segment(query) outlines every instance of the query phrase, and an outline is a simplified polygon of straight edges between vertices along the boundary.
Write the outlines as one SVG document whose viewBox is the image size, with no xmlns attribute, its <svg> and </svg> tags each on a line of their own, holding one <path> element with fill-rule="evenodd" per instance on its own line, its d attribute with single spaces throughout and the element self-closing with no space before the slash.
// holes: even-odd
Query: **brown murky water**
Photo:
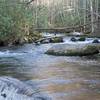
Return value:
<svg viewBox="0 0 100 100">
<path fill-rule="evenodd" d="M 40 92 L 45 92 L 50 96 L 52 97 L 52 100 L 100 100 L 100 58 L 98 55 L 91 57 L 57 57 L 44 54 L 44 53 L 48 48 L 52 46 L 52 44 L 46 44 L 44 45 L 38 46 L 28 45 L 11 49 L 12 51 L 7 53 L 6 55 L 4 52 L 4 55 L 0 56 L 0 74 L 1 76 L 6 75 L 14 77 L 28 82 L 38 88 Z"/>
</svg>

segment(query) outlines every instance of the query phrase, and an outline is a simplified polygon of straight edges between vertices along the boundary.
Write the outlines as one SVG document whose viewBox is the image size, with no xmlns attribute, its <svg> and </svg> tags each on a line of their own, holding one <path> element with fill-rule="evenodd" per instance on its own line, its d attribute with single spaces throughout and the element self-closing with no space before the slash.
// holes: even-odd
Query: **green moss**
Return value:
<svg viewBox="0 0 100 100">
<path fill-rule="evenodd" d="M 58 43 L 63 42 L 63 38 L 61 37 L 55 37 L 51 39 L 50 42 L 53 43 Z"/>
<path fill-rule="evenodd" d="M 88 45 L 84 50 L 84 51 L 87 55 L 89 53 L 90 54 L 95 53 L 99 53 L 99 51 L 98 46 L 94 46 L 90 45 L 92 46 Z"/>
<path fill-rule="evenodd" d="M 87 39 L 85 37 L 81 37 L 77 40 L 80 41 L 85 41 Z"/>
</svg>

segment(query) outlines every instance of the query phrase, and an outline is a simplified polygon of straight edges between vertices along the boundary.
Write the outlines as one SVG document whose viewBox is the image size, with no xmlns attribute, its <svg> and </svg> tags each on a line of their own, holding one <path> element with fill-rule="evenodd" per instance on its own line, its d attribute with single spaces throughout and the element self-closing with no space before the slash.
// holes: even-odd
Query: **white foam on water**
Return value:
<svg viewBox="0 0 100 100">
<path fill-rule="evenodd" d="M 70 34 L 78 36 L 77 35 L 79 36 L 85 34 L 81 32 L 73 32 Z"/>
<path fill-rule="evenodd" d="M 92 38 L 86 38 L 86 40 L 84 41 L 74 41 L 76 42 L 71 41 L 71 37 L 67 38 L 64 38 L 64 43 L 71 44 L 87 44 L 92 43 L 95 38 L 94 39 Z M 100 42 L 100 39 L 97 40 Z M 76 39 L 77 39 L 77 38 L 76 37 Z"/>
<path fill-rule="evenodd" d="M 26 53 L 22 53 L 12 52 L 8 50 L 4 51 L 0 51 L 0 57 L 6 57 L 19 56 L 24 54 Z"/>
</svg>

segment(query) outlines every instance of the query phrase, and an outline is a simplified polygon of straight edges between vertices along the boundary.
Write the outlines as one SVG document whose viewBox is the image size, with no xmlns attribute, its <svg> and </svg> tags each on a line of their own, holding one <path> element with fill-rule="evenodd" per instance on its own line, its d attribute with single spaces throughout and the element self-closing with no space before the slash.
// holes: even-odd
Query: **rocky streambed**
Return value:
<svg viewBox="0 0 100 100">
<path fill-rule="evenodd" d="M 53 47 L 57 45 L 74 45 L 74 47 L 79 47 L 79 45 L 84 46 L 82 45 L 90 44 L 93 42 L 94 38 L 88 38 L 87 37 L 85 41 L 77 41 L 75 42 L 71 41 L 71 37 L 65 37 L 62 43 L 49 43 L 37 45 L 33 44 L 26 44 L 22 46 L 6 47 L 4 47 L 0 48 L 0 82 L 1 90 L 3 88 L 4 93 L 1 94 L 1 99 L 0 100 L 5 100 L 5 94 L 8 98 L 8 94 L 12 94 L 12 100 L 21 100 L 17 98 L 23 98 L 21 99 L 24 100 L 35 100 L 33 99 L 40 100 L 49 100 L 47 99 L 56 100 L 99 100 L 100 98 L 100 54 L 85 56 L 57 56 L 49 55 L 45 54 L 46 51 Z M 2 86 L 2 85 L 6 87 L 8 88 L 4 88 Z M 15 95 L 17 97 L 13 99 Z M 3 77 L 5 75 L 8 77 Z M 99 45 L 99 43 L 95 45 Z M 13 91 L 14 95 L 12 93 Z"/>
<path fill-rule="evenodd" d="M 78 37 L 74 38 L 72 36 L 72 39 L 71 37 L 69 41 L 68 38 L 66 42 L 66 38 L 64 42 L 65 43 L 57 44 L 53 46 L 49 49 L 47 50 L 46 54 L 54 55 L 59 56 L 86 56 L 91 55 L 98 54 L 100 50 L 100 43 L 99 39 L 94 39 L 88 40 L 88 39 L 84 37 L 80 37 L 76 38 Z"/>
</svg>

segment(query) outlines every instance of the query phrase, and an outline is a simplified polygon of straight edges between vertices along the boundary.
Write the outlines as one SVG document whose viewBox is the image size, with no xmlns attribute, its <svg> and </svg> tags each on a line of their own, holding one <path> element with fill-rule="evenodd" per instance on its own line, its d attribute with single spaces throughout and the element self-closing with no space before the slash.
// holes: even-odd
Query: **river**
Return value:
<svg viewBox="0 0 100 100">
<path fill-rule="evenodd" d="M 44 52 L 54 45 L 56 44 L 44 44 L 38 45 L 30 44 L 26 44 L 22 46 L 10 47 L 4 47 L 0 48 L 0 76 L 8 76 L 16 78 L 20 80 L 28 83 L 28 84 L 36 86 L 39 90 L 41 92 L 46 93 L 50 96 L 51 96 L 53 100 L 100 100 L 100 56 L 98 55 L 91 56 L 85 57 L 68 57 L 62 56 L 58 57 L 44 54 Z M 65 42 L 68 43 L 68 38 L 67 38 Z M 88 43 L 89 42 L 93 39 L 88 39 Z"/>
</svg>

